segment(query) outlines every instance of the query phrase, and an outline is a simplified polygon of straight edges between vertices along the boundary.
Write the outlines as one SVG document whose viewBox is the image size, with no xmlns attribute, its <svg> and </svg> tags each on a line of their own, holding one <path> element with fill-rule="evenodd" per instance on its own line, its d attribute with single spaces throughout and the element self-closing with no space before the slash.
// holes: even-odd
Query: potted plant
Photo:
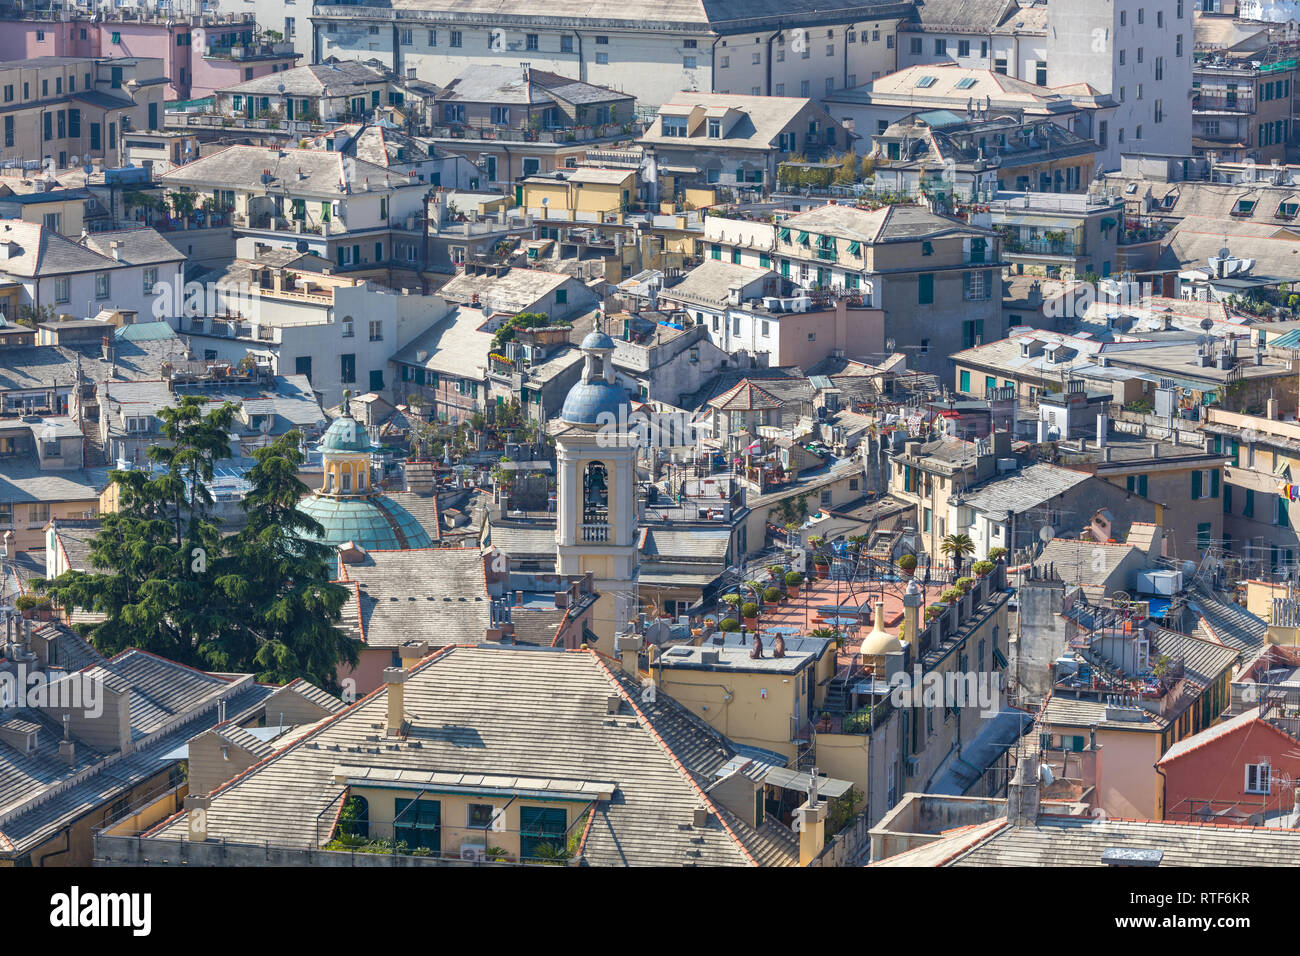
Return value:
<svg viewBox="0 0 1300 956">
<path fill-rule="evenodd" d="M 771 576 L 773 581 L 778 583 L 782 580 L 784 573 L 784 568 L 780 565 L 773 565 L 768 567 L 768 571 Z"/>
<path fill-rule="evenodd" d="M 975 583 L 975 579 L 971 577 L 961 577 L 956 580 L 955 585 L 963 594 L 968 594 L 973 590 Z"/>
<path fill-rule="evenodd" d="M 909 577 L 913 576 L 917 565 L 917 559 L 915 555 L 911 554 L 904 554 L 898 559 L 897 564 L 900 571 L 904 576 Z"/>
<path fill-rule="evenodd" d="M 963 592 L 958 587 L 951 587 L 942 591 L 940 598 L 949 605 L 955 604 L 963 596 Z"/>
<path fill-rule="evenodd" d="M 782 595 L 781 591 L 777 587 L 773 586 L 767 588 L 763 593 L 764 604 L 773 605 L 777 604 L 781 601 Z"/>
<path fill-rule="evenodd" d="M 995 564 L 990 560 L 983 560 L 975 563 L 972 567 L 972 571 L 980 578 L 984 578 L 993 571 Z"/>
<path fill-rule="evenodd" d="M 1007 548 L 996 547 L 989 550 L 987 556 L 987 560 L 995 563 L 1003 559 L 1007 553 Z"/>
<path fill-rule="evenodd" d="M 759 609 L 758 604 L 751 602 L 747 602 L 741 606 L 741 613 L 743 622 L 747 628 L 752 629 L 757 628 Z"/>
<path fill-rule="evenodd" d="M 791 571 L 785 575 L 785 582 L 788 592 L 792 597 L 797 596 L 804 577 L 799 572 Z"/>
<path fill-rule="evenodd" d="M 52 606 L 52 602 L 48 597 L 31 594 L 22 594 L 15 601 L 15 606 L 25 619 L 36 618 L 43 621 L 50 621 Z"/>
<path fill-rule="evenodd" d="M 963 533 L 949 534 L 941 542 L 940 551 L 952 561 L 954 574 L 960 574 L 962 562 L 966 556 L 973 554 L 976 546 L 969 536 Z"/>
<path fill-rule="evenodd" d="M 926 608 L 925 617 L 927 621 L 931 621 L 937 618 L 943 614 L 945 609 L 938 605 L 932 605 Z"/>
<path fill-rule="evenodd" d="M 736 619 L 728 617 L 722 620 L 720 624 L 720 628 L 723 632 L 732 633 L 740 630 L 740 624 Z"/>
</svg>

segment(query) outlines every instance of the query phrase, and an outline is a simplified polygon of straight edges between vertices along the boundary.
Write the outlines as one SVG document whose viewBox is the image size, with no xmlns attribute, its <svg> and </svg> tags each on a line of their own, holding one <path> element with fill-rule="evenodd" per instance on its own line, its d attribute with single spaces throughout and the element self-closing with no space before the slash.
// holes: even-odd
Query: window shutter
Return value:
<svg viewBox="0 0 1300 956">
<path fill-rule="evenodd" d="M 1191 496 L 1193 500 L 1200 499 L 1202 495 L 1202 474 L 1200 470 L 1194 470 L 1192 473 L 1192 491 Z"/>
<path fill-rule="evenodd" d="M 1210 472 L 1211 478 L 1211 491 L 1210 495 L 1213 499 L 1219 497 L 1220 491 L 1220 473 L 1216 470 Z"/>
</svg>

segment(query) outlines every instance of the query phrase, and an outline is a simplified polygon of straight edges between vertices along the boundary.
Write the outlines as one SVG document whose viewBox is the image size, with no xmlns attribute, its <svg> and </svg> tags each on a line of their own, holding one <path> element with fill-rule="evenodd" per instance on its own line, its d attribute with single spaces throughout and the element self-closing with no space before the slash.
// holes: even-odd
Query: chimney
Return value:
<svg viewBox="0 0 1300 956">
<path fill-rule="evenodd" d="M 693 812 L 693 817 L 692 824 L 694 828 L 701 829 L 707 828 L 709 822 L 710 814 L 707 808 L 703 807 L 697 807 Z"/>
<path fill-rule="evenodd" d="M 1150 446 L 1150 455 L 1152 459 L 1159 458 L 1160 445 L 1157 442 L 1152 442 Z"/>
<path fill-rule="evenodd" d="M 112 258 L 116 261 L 121 261 L 121 249 L 122 243 L 118 240 L 113 240 L 110 244 Z"/>
<path fill-rule="evenodd" d="M 403 736 L 406 724 L 404 714 L 404 685 L 408 676 L 407 672 L 400 667 L 390 667 L 383 670 L 383 677 L 387 692 L 387 721 L 386 732 L 387 736 Z"/>
<path fill-rule="evenodd" d="M 64 715 L 64 736 L 59 745 L 59 756 L 71 770 L 76 770 L 76 760 L 75 741 L 72 740 L 70 734 L 70 720 L 68 715 Z"/>
<path fill-rule="evenodd" d="M 208 841 L 208 812 L 210 808 L 211 799 L 209 795 L 189 795 L 185 797 L 184 808 L 187 812 L 188 838 L 190 842 L 200 843 Z"/>
<path fill-rule="evenodd" d="M 1279 416 L 1279 403 L 1271 390 L 1266 405 L 1266 417 L 1270 420 L 1277 420 Z"/>
<path fill-rule="evenodd" d="M 1105 448 L 1107 443 L 1108 431 L 1108 418 L 1104 406 L 1099 412 L 1096 422 L 1096 433 L 1095 440 L 1098 448 Z"/>
<path fill-rule="evenodd" d="M 399 650 L 402 669 L 409 671 L 421 660 L 428 655 L 430 649 L 427 641 L 412 640 L 404 643 Z"/>
<path fill-rule="evenodd" d="M 1007 796 L 1007 821 L 1016 829 L 1036 825 L 1040 807 L 1040 796 L 1038 778 L 1038 758 L 1031 755 L 1022 758 L 1018 761 L 1014 775 L 1008 785 Z"/>
<path fill-rule="evenodd" d="M 639 634 L 616 634 L 615 647 L 620 659 L 624 673 L 633 677 L 639 677 L 639 653 L 643 644 L 643 640 Z"/>
<path fill-rule="evenodd" d="M 920 616 L 920 610 L 925 601 L 924 593 L 914 580 L 910 580 L 902 598 L 904 610 L 904 636 L 915 650 L 913 654 L 919 654 Z"/>
<path fill-rule="evenodd" d="M 810 769 L 810 784 L 807 802 L 796 810 L 796 818 L 799 822 L 800 866 L 805 867 L 812 863 L 823 851 L 825 844 L 825 822 L 827 811 L 827 804 L 819 799 L 819 771 L 815 766 Z"/>
</svg>

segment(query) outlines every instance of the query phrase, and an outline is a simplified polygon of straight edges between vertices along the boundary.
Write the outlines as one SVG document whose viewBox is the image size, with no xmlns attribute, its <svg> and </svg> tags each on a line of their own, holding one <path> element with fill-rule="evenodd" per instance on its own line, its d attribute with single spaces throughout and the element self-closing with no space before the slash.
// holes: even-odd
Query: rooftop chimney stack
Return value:
<svg viewBox="0 0 1300 956">
<path fill-rule="evenodd" d="M 387 719 L 386 732 L 387 736 L 403 736 L 406 728 L 404 713 L 404 685 L 409 674 L 400 667 L 390 667 L 383 670 L 383 677 L 387 692 Z"/>
</svg>

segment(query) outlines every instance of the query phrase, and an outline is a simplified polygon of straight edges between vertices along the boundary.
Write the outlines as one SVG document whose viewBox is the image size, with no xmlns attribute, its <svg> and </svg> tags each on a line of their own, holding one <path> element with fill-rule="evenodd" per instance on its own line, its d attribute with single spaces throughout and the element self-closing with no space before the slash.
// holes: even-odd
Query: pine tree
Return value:
<svg viewBox="0 0 1300 956">
<path fill-rule="evenodd" d="M 238 624 L 202 650 L 210 666 L 225 669 L 233 663 L 256 673 L 258 679 L 279 684 L 300 676 L 329 689 L 337 688 L 337 668 L 342 661 L 355 666 L 359 655 L 354 641 L 337 626 L 349 592 L 333 582 L 335 550 L 319 540 L 324 530 L 313 518 L 297 509 L 297 503 L 309 490 L 296 475 L 304 457 L 299 447 L 300 435 L 295 430 L 253 453 L 256 463 L 247 476 L 252 486 L 243 503 L 248 523 L 227 542 L 227 552 L 215 587 L 230 607 L 248 609 Z"/>
</svg>

